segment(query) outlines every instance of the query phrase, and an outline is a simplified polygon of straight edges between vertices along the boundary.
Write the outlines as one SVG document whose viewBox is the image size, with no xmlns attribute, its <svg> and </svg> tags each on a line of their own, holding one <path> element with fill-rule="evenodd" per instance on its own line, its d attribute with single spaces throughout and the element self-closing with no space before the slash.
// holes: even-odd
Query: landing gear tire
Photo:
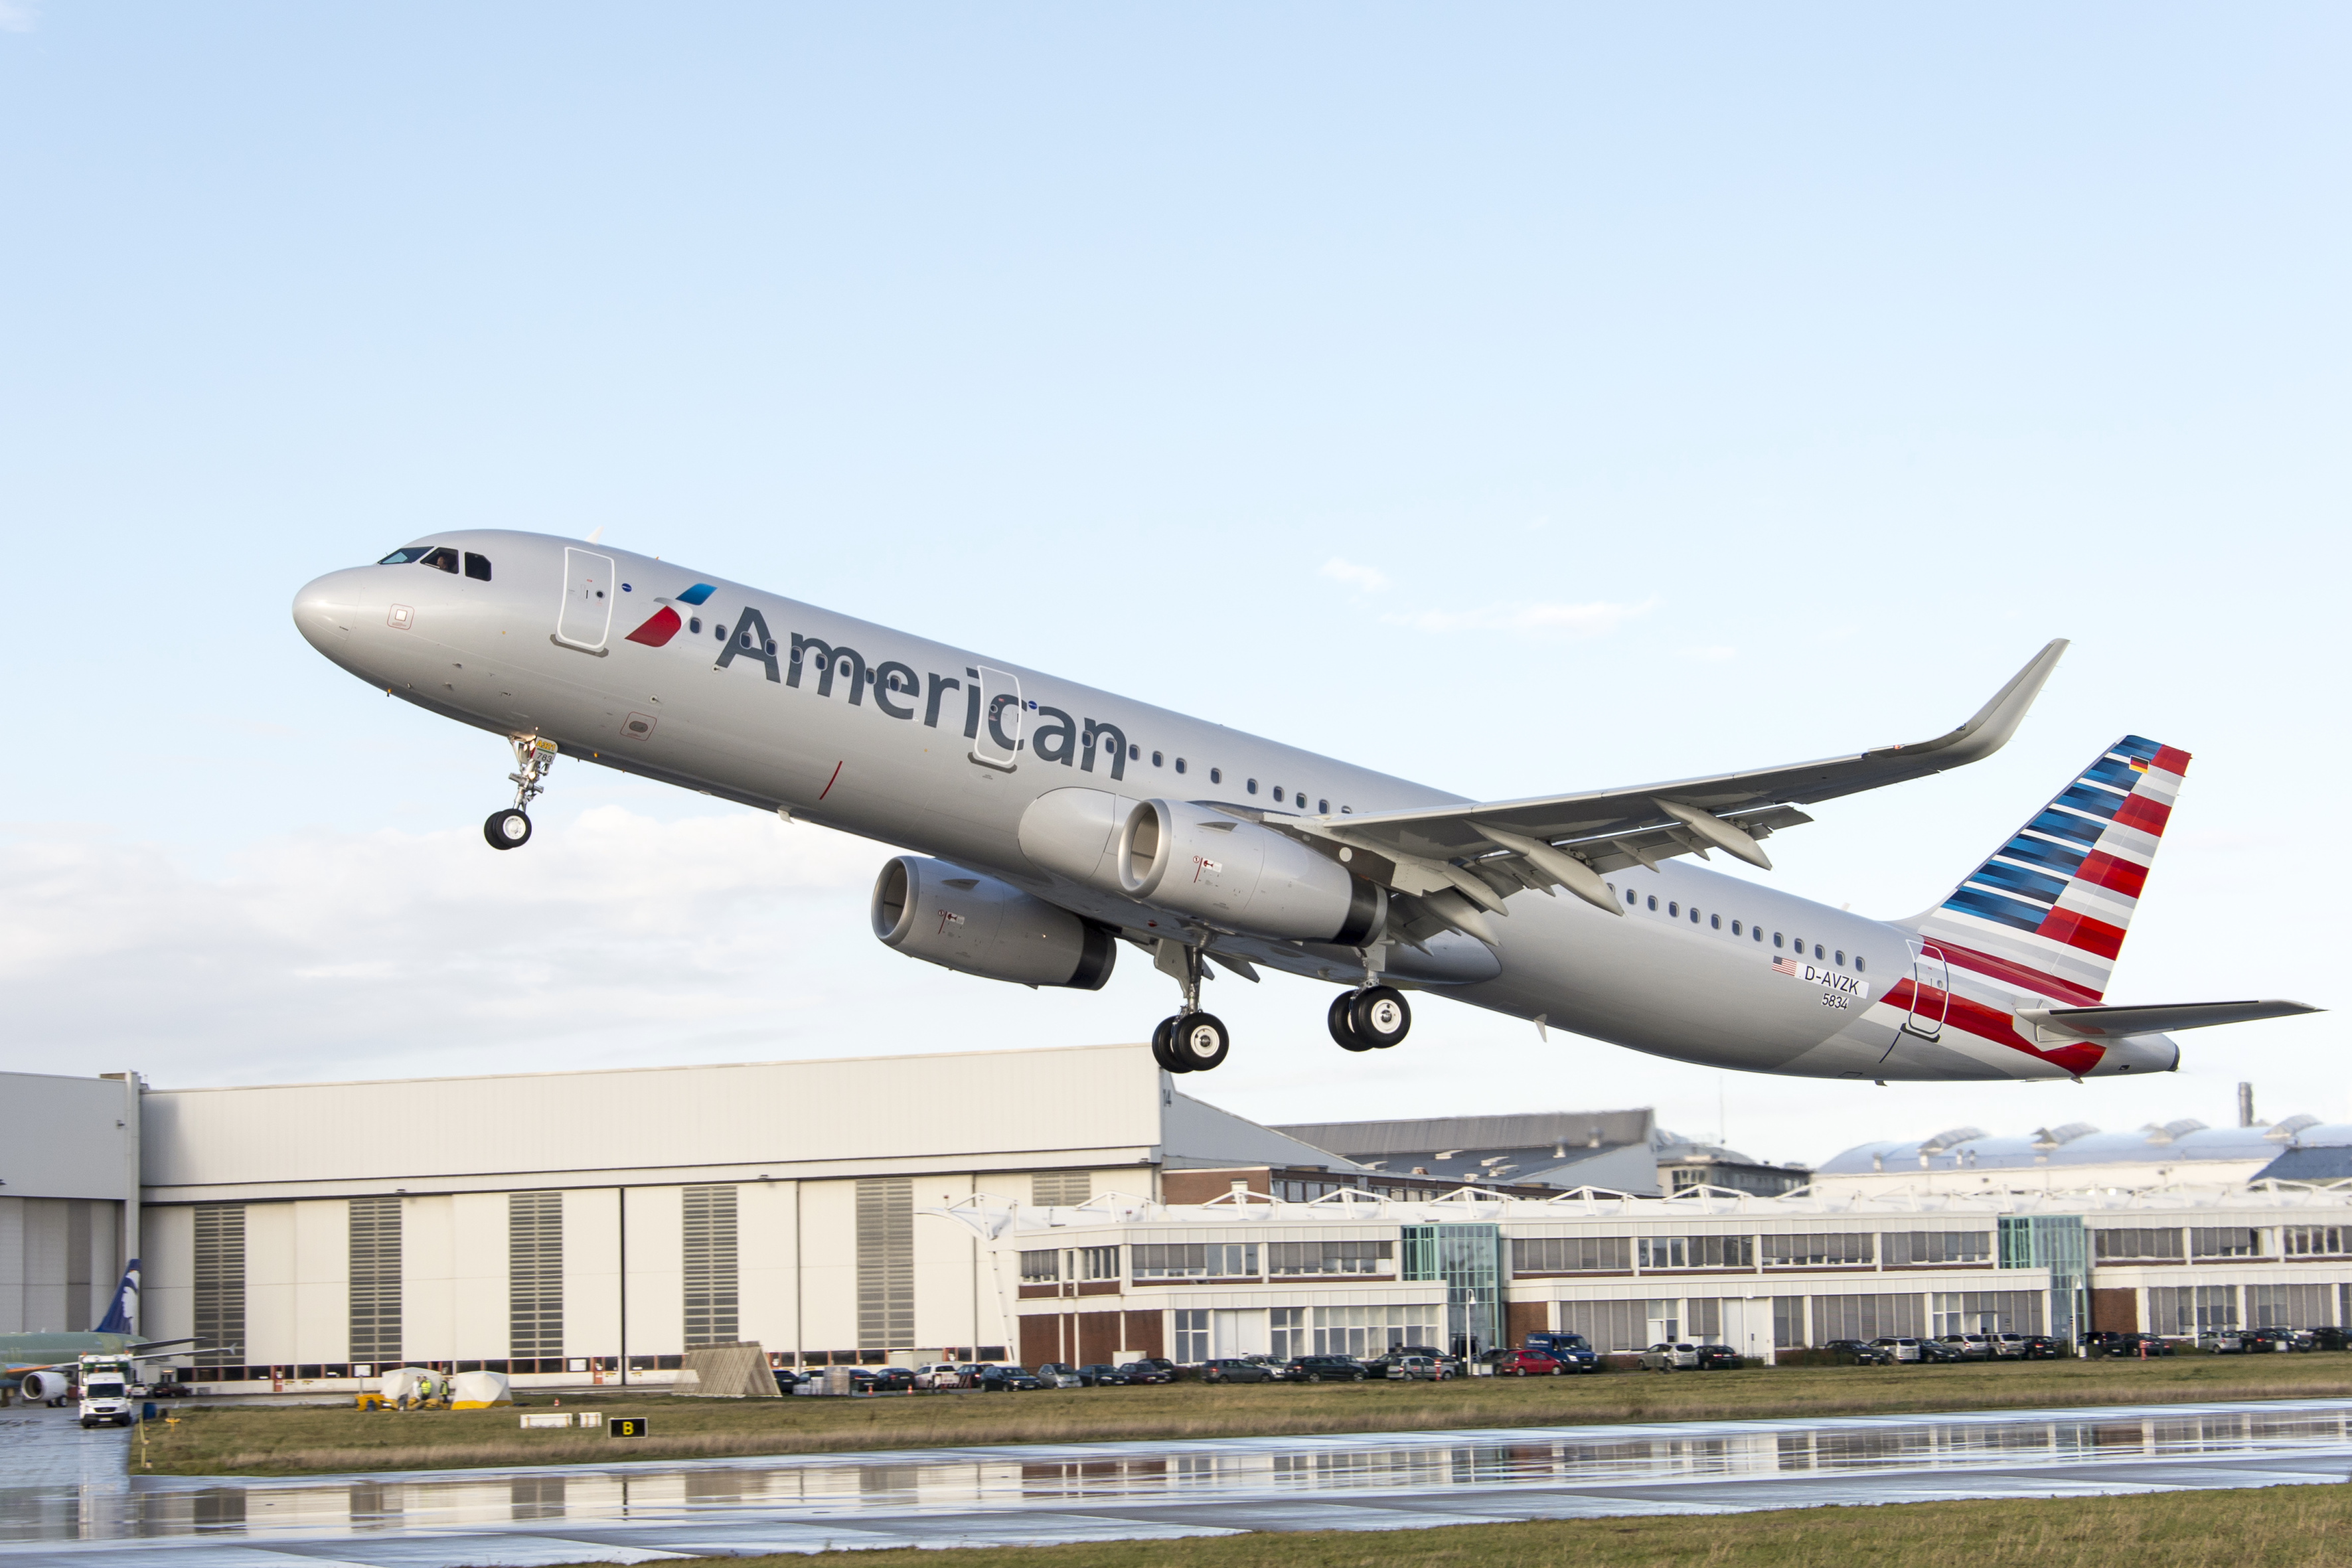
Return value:
<svg viewBox="0 0 2352 1568">
<path fill-rule="evenodd" d="M 1212 1015 L 1195 1011 L 1173 1020 L 1170 1054 L 1172 1060 L 1182 1062 L 1182 1071 L 1203 1071 L 1213 1069 L 1223 1062 L 1230 1049 L 1230 1037 L 1223 1024 Z"/>
<path fill-rule="evenodd" d="M 1174 1074 L 1192 1070 L 1191 1067 L 1177 1057 L 1173 1047 L 1173 1036 L 1178 1018 L 1171 1016 L 1160 1021 L 1154 1030 L 1151 1042 L 1151 1049 L 1154 1059 L 1163 1069 Z"/>
<path fill-rule="evenodd" d="M 1347 1013 L 1350 1032 L 1369 1048 L 1388 1048 L 1404 1040 L 1411 1028 L 1411 1010 L 1403 995 L 1392 987 L 1377 984 L 1354 994 Z"/>
<path fill-rule="evenodd" d="M 1327 1024 L 1333 1040 L 1344 1049 L 1352 1052 L 1363 1052 L 1376 1047 L 1356 1034 L 1349 1020 L 1349 1013 L 1356 997 L 1356 992 L 1347 991 L 1336 997 L 1327 1014 Z"/>
<path fill-rule="evenodd" d="M 503 850 L 518 847 L 528 842 L 531 836 L 532 826 L 527 814 L 520 808 L 509 808 L 492 814 L 486 821 L 484 826 L 484 837 L 493 848 Z"/>
</svg>

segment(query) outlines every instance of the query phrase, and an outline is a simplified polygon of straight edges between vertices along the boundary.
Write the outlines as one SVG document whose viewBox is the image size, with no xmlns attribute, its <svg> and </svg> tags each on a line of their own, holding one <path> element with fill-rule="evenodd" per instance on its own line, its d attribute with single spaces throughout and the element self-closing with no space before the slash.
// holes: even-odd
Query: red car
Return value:
<svg viewBox="0 0 2352 1568">
<path fill-rule="evenodd" d="M 1528 1350 L 1494 1352 L 1491 1360 L 1495 1374 L 1500 1376 L 1558 1375 L 1563 1372 L 1560 1363 L 1549 1355 Z"/>
</svg>

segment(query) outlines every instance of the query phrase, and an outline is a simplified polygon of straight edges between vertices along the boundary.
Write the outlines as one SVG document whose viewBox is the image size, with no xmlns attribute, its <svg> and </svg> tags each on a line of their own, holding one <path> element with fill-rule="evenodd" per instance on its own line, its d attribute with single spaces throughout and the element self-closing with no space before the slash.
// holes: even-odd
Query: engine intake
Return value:
<svg viewBox="0 0 2352 1568">
<path fill-rule="evenodd" d="M 1189 803 L 1155 799 L 1137 804 L 1123 823 L 1114 860 L 1123 890 L 1155 906 L 1239 932 L 1286 941 L 1310 941 L 1358 947 L 1374 938 L 1386 921 L 1386 889 L 1351 875 L 1333 860 L 1276 831 Z"/>
<path fill-rule="evenodd" d="M 1107 931 L 1005 882 L 935 858 L 903 855 L 885 864 L 874 889 L 869 914 L 876 937 L 896 951 L 955 971 L 1023 984 L 1099 990 L 1113 973 L 1117 942 Z"/>
</svg>

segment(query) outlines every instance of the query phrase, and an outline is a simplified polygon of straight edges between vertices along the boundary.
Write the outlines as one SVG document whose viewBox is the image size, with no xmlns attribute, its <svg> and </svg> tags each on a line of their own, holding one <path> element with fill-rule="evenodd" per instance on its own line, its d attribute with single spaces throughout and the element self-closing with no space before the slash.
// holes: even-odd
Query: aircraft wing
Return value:
<svg viewBox="0 0 2352 1568">
<path fill-rule="evenodd" d="M 2179 1005 L 2125 1005 L 2020 1010 L 2017 1016 L 2031 1024 L 2094 1038 L 2113 1038 L 2307 1014 L 2321 1011 L 2312 1005 L 2287 1000 L 2252 1000 Z"/>
<path fill-rule="evenodd" d="M 1265 818 L 1268 826 L 1347 847 L 1352 869 L 1427 905 L 1436 925 L 1454 925 L 1491 942 L 1493 936 L 1472 909 L 1468 922 L 1452 917 L 1473 906 L 1501 914 L 1503 897 L 1524 888 L 1565 887 L 1597 905 L 1622 913 L 1601 882 L 1606 872 L 1717 848 L 1765 869 L 1770 865 L 1758 841 L 1771 832 L 1813 820 L 1798 806 L 1901 783 L 1979 761 L 2006 744 L 2069 643 L 2053 638 L 1966 722 L 1934 739 L 1790 765 L 1576 794 L 1332 818 Z M 1417 911 L 1406 910 L 1405 935 L 1418 941 Z"/>
</svg>

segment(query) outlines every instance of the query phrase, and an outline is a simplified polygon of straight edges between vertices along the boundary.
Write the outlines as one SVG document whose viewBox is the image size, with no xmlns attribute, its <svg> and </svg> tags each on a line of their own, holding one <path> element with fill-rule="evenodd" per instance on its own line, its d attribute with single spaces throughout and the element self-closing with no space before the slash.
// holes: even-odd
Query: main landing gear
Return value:
<svg viewBox="0 0 2352 1568">
<path fill-rule="evenodd" d="M 534 736 L 509 736 L 517 762 L 517 771 L 509 777 L 518 787 L 513 806 L 493 813 L 484 823 L 484 837 L 492 848 L 506 850 L 520 847 L 530 840 L 533 827 L 524 807 L 545 789 L 544 780 L 559 752 L 556 742 Z"/>
<path fill-rule="evenodd" d="M 1152 1036 L 1152 1053 L 1160 1067 L 1172 1073 L 1211 1070 L 1223 1063 L 1230 1050 L 1230 1036 L 1222 1021 L 1200 1009 L 1200 989 L 1204 962 L 1200 949 L 1189 946 L 1181 948 L 1180 984 L 1182 988 L 1182 1011 L 1160 1022 Z"/>
<path fill-rule="evenodd" d="M 1411 1010 L 1403 995 L 1391 986 L 1375 984 L 1358 990 L 1344 992 L 1334 1000 L 1326 1017 L 1332 1038 L 1343 1048 L 1354 1052 L 1389 1048 L 1402 1041 L 1411 1028 Z"/>
</svg>

